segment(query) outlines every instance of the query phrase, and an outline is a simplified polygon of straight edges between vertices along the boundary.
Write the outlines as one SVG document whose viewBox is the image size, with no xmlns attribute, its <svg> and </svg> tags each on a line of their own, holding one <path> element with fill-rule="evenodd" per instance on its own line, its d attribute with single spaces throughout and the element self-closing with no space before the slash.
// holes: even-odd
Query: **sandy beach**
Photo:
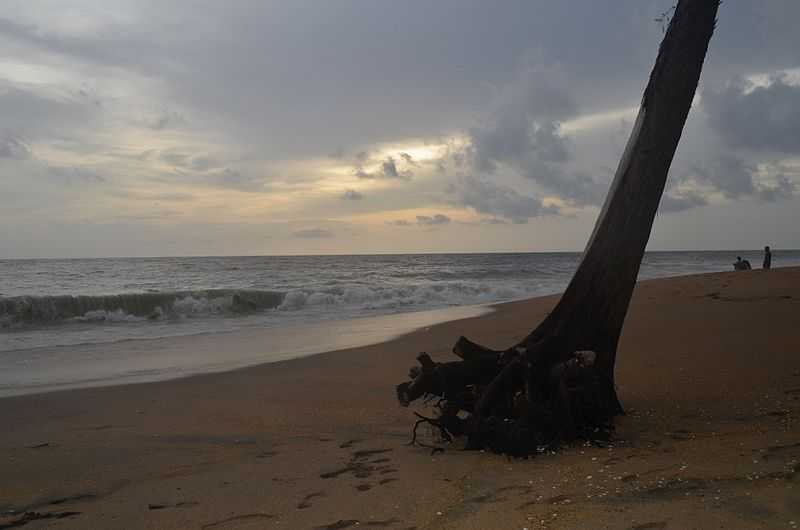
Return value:
<svg viewBox="0 0 800 530">
<path fill-rule="evenodd" d="M 457 443 L 440 454 L 408 445 L 413 411 L 398 406 L 393 392 L 420 350 L 446 360 L 453 343 L 461 335 L 500 349 L 522 338 L 558 300 L 554 296 L 499 305 L 491 314 L 420 329 L 390 342 L 221 373 L 153 383 L 72 390 L 0 399 L 0 528 L 54 528 L 343 529 L 347 528 L 430 529 L 616 528 L 622 529 L 793 528 L 800 524 L 800 437 L 795 425 L 800 409 L 800 267 L 768 271 L 730 272 L 641 282 L 636 288 L 618 352 L 617 384 L 627 415 L 618 419 L 613 445 L 604 448 L 576 446 L 528 460 L 514 460 L 486 453 L 461 451 Z"/>
</svg>

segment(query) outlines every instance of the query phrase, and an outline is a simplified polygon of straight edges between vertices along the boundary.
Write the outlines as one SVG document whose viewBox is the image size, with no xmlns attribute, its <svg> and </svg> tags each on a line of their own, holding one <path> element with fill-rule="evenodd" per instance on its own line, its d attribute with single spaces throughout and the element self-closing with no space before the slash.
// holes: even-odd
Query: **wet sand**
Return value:
<svg viewBox="0 0 800 530">
<path fill-rule="evenodd" d="M 613 445 L 605 448 L 577 446 L 524 461 L 452 447 L 442 454 L 407 446 L 413 413 L 396 405 L 394 391 L 420 350 L 444 360 L 459 334 L 500 349 L 520 339 L 548 312 L 557 296 L 500 305 L 495 313 L 425 328 L 387 343 L 233 371 L 162 382 L 67 391 L 0 399 L 0 528 L 188 528 L 211 529 L 266 528 L 309 529 L 382 528 L 394 529 L 579 528 L 665 529 L 670 528 L 790 528 L 800 525 L 800 433 L 795 426 L 800 411 L 800 268 L 691 276 L 644 282 L 637 287 L 618 353 L 617 382 L 628 415 L 619 419 Z"/>
</svg>

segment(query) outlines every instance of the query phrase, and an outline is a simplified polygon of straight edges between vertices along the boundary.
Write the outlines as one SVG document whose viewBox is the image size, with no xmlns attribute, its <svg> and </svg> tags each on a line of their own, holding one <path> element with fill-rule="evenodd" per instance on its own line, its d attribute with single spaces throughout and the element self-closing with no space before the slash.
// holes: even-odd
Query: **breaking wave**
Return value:
<svg viewBox="0 0 800 530">
<path fill-rule="evenodd" d="M 326 306 L 343 306 L 356 307 L 366 310 L 396 310 L 411 309 L 415 307 L 423 308 L 486 303 L 523 297 L 530 294 L 519 286 L 509 286 L 464 282 L 438 282 L 430 284 L 390 287 L 352 286 L 322 290 L 292 290 L 287 293 L 278 309 L 294 311 L 309 308 L 320 308 Z"/>
<path fill-rule="evenodd" d="M 520 298 L 533 294 L 520 285 L 474 282 L 436 282 L 430 284 L 399 286 L 372 286 L 360 285 L 336 286 L 324 289 L 299 289 L 285 291 L 215 289 L 192 291 L 152 292 L 97 296 L 80 295 L 0 297 L 0 328 L 11 328 L 42 324 L 75 323 L 114 323 L 160 321 L 189 318 L 234 317 L 274 311 L 298 313 L 309 311 L 315 314 L 331 312 L 342 313 L 389 313 L 456 305 L 486 303 Z"/>
<path fill-rule="evenodd" d="M 284 293 L 253 290 L 218 290 L 160 292 L 154 293 L 137 293 L 96 296 L 85 296 L 77 295 L 0 297 L 0 326 L 7 327 L 23 325 L 57 323 L 66 321 L 85 322 L 131 322 L 181 317 L 224 315 L 232 315 L 257 312 L 278 307 L 283 301 Z"/>
</svg>

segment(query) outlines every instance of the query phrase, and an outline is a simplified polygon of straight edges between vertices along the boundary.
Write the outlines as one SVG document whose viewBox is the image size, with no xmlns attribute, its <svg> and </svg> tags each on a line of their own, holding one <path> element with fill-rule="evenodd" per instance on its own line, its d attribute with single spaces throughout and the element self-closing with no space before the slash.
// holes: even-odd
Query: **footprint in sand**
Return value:
<svg viewBox="0 0 800 530">
<path fill-rule="evenodd" d="M 351 474 L 357 478 L 369 478 L 376 472 L 382 474 L 390 472 L 395 472 L 396 470 L 387 465 L 375 466 L 373 462 L 366 462 L 370 457 L 392 451 L 394 449 L 388 448 L 372 449 L 358 450 L 353 452 L 349 463 L 343 467 L 332 471 L 321 473 L 319 476 L 324 479 L 335 478 L 343 474 Z"/>
<path fill-rule="evenodd" d="M 306 509 L 311 507 L 313 505 L 309 502 L 315 498 L 325 496 L 324 492 L 320 491 L 306 495 L 301 502 L 297 505 L 297 509 Z"/>
<path fill-rule="evenodd" d="M 398 518 L 392 518 L 390 519 L 382 520 L 362 521 L 355 519 L 340 520 L 334 523 L 329 523 L 331 524 L 316 527 L 316 530 L 341 530 L 355 526 L 359 526 L 360 528 L 367 527 L 386 527 L 394 525 L 401 522 Z M 417 527 L 409 527 L 407 530 L 415 529 Z"/>
</svg>

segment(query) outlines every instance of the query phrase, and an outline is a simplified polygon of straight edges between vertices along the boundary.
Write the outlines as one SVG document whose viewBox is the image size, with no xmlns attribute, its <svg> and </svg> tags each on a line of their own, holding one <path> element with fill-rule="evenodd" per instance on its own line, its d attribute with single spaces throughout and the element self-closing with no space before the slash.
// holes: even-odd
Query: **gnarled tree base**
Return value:
<svg viewBox="0 0 800 530">
<path fill-rule="evenodd" d="M 562 352 L 565 341 L 553 337 L 539 341 L 528 348 L 519 346 L 503 351 L 490 350 L 461 337 L 452 350 L 461 361 L 436 363 L 425 352 L 416 357 L 420 365 L 412 367 L 409 373 L 410 381 L 397 385 L 397 398 L 405 407 L 418 399 L 435 400 L 436 416 L 431 418 L 421 416 L 415 427 L 412 443 L 416 442 L 416 428 L 423 423 L 429 423 L 438 428 L 443 440 L 450 441 L 455 437 L 466 437 L 466 449 L 484 449 L 515 456 L 526 456 L 576 440 L 607 441 L 613 427 L 612 418 L 621 412 L 611 380 L 597 370 L 597 353 L 590 351 Z"/>
</svg>

